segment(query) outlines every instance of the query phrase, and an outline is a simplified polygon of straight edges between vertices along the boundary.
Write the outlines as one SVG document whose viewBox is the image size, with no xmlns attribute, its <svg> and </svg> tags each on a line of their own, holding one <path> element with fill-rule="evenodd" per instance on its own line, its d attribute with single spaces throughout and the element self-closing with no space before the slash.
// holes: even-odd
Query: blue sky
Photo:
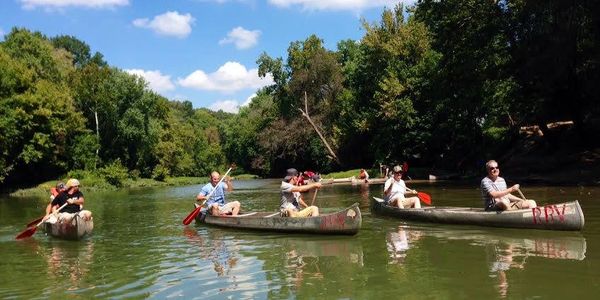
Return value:
<svg viewBox="0 0 600 300">
<path fill-rule="evenodd" d="M 346 39 L 358 40 L 365 34 L 360 24 L 361 17 L 370 22 L 379 21 L 383 7 L 393 8 L 400 0 L 88 0 L 0 0 L 0 39 L 14 27 L 24 27 L 34 31 L 39 31 L 50 37 L 58 35 L 72 35 L 85 42 L 95 51 L 102 53 L 109 64 L 143 77 L 149 82 L 149 87 L 158 93 L 172 100 L 190 100 L 194 106 L 236 112 L 241 105 L 245 105 L 260 87 L 270 84 L 270 78 L 258 79 L 256 61 L 260 54 L 265 52 L 272 57 L 285 57 L 290 42 L 304 40 L 313 33 L 324 40 L 326 47 L 333 50 L 339 41 Z"/>
</svg>

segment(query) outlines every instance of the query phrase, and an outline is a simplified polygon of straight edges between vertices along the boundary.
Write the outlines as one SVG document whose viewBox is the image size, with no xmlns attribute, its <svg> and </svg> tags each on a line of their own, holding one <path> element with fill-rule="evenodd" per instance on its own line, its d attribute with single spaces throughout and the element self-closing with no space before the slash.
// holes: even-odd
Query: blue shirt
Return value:
<svg viewBox="0 0 600 300">
<path fill-rule="evenodd" d="M 226 205 L 225 204 L 225 189 L 227 189 L 228 188 L 226 183 L 222 182 L 216 186 L 214 191 L 210 198 L 206 201 L 207 207 L 210 207 L 212 204 L 216 203 L 220 206 Z M 211 183 L 207 183 L 207 184 L 203 186 L 199 194 L 199 195 L 206 196 L 213 190 L 213 187 Z"/>
</svg>

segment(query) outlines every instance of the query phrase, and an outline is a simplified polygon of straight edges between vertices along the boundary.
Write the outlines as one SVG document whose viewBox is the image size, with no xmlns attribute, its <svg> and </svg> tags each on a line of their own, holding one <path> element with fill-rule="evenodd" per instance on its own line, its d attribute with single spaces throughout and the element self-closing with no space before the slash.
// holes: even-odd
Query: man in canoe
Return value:
<svg viewBox="0 0 600 300">
<path fill-rule="evenodd" d="M 83 194 L 79 189 L 80 182 L 76 179 L 68 179 L 66 186 L 66 191 L 60 193 L 52 200 L 51 205 L 53 214 L 49 217 L 47 222 L 53 223 L 59 221 L 57 222 L 65 223 L 69 222 L 78 214 L 85 220 L 92 220 L 92 214 L 90 211 L 81 209 L 84 202 Z M 66 202 L 67 204 L 59 213 L 58 208 L 65 204 Z"/>
<path fill-rule="evenodd" d="M 498 163 L 494 160 L 491 160 L 486 163 L 487 176 L 482 179 L 481 184 L 481 191 L 485 210 L 490 211 L 498 210 L 496 211 L 527 208 L 533 208 L 537 206 L 536 202 L 533 200 L 522 199 L 510 194 L 513 192 L 519 191 L 520 185 L 516 184 L 508 188 L 505 179 L 499 176 L 500 172 Z"/>
<path fill-rule="evenodd" d="M 300 186 L 297 185 L 299 178 L 299 174 L 297 170 L 293 168 L 287 169 L 287 174 L 284 178 L 281 184 L 281 195 L 282 193 L 280 209 L 282 215 L 290 217 L 315 217 L 319 215 L 318 207 L 314 206 L 309 206 L 304 202 L 300 196 L 300 193 L 308 191 L 312 189 L 318 189 L 323 185 L 319 182 L 317 182 Z"/>
<path fill-rule="evenodd" d="M 206 200 L 207 207 L 210 214 L 215 216 L 231 214 L 232 216 L 238 215 L 240 208 L 240 201 L 226 202 L 225 199 L 225 190 L 230 193 L 233 189 L 229 176 L 219 184 L 220 178 L 220 173 L 216 171 L 213 171 L 210 176 L 210 182 L 203 186 L 197 197 L 198 202 Z M 206 198 L 214 188 L 214 191 L 209 199 Z"/>
<path fill-rule="evenodd" d="M 402 179 L 403 171 L 401 166 L 397 165 L 392 169 L 393 176 L 386 181 L 384 185 L 384 199 L 387 205 L 396 206 L 401 209 L 406 208 L 421 208 L 420 200 L 417 196 L 405 197 L 405 194 L 417 194 L 417 191 L 408 189 L 405 183 Z"/>
</svg>

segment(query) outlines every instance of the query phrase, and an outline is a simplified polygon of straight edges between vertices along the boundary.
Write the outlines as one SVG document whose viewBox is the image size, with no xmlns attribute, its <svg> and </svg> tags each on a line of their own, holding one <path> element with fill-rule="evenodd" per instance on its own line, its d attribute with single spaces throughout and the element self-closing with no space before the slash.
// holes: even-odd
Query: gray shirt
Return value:
<svg viewBox="0 0 600 300">
<path fill-rule="evenodd" d="M 298 209 L 298 201 L 296 200 L 296 196 L 292 190 L 294 187 L 294 185 L 288 182 L 282 181 L 281 184 L 281 205 L 279 205 L 279 210 L 292 209 Z"/>
<path fill-rule="evenodd" d="M 494 197 L 491 196 L 490 192 L 495 191 L 503 191 L 507 189 L 507 185 L 505 180 L 501 177 L 497 177 L 495 181 L 493 181 L 487 176 L 481 180 L 481 188 L 482 198 L 484 203 L 484 207 L 487 211 L 493 208 L 495 204 Z"/>
</svg>

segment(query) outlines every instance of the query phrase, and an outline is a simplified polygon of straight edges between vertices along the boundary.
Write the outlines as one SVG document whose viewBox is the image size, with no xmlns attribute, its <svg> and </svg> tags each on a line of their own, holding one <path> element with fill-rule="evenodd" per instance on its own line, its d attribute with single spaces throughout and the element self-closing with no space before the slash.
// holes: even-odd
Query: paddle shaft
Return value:
<svg viewBox="0 0 600 300">
<path fill-rule="evenodd" d="M 316 189 L 311 202 L 311 206 L 315 204 L 314 203 L 316 199 L 317 194 L 319 190 L 320 189 Z"/>
<path fill-rule="evenodd" d="M 61 212 L 59 211 L 61 210 L 70 203 L 67 202 L 61 206 L 57 209 L 57 212 Z M 46 219 L 45 221 L 42 217 L 42 220 L 34 226 L 37 227 L 42 224 L 42 223 L 46 221 Z"/>
<path fill-rule="evenodd" d="M 521 191 L 520 189 L 517 189 L 518 192 L 522 199 L 522 200 L 526 201 L 527 200 L 524 195 Z"/>
</svg>

